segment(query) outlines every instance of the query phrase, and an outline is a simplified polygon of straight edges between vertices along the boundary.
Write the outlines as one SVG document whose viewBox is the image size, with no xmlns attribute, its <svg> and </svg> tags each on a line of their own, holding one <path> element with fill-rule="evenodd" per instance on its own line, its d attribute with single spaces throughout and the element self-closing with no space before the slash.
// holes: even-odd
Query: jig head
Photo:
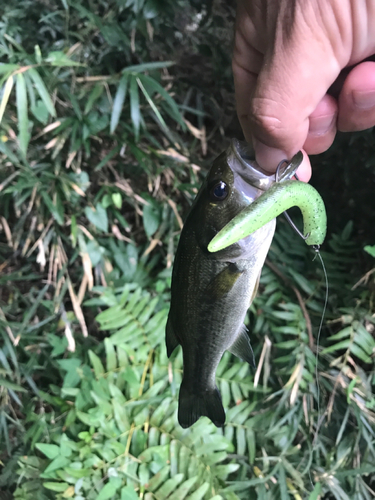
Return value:
<svg viewBox="0 0 375 500">
<path fill-rule="evenodd" d="M 265 193 L 244 209 L 225 226 L 211 241 L 208 246 L 209 252 L 215 252 L 223 249 L 237 242 L 266 224 L 279 215 L 284 212 L 287 220 L 308 245 L 312 245 L 316 250 L 323 243 L 326 233 L 327 221 L 324 203 L 318 192 L 309 184 L 299 181 L 290 180 L 293 176 L 297 178 L 296 172 L 303 159 L 303 155 L 300 150 L 290 161 L 283 160 L 278 166 L 273 183 L 267 186 Z M 294 206 L 299 207 L 302 213 L 304 229 L 303 235 L 298 229 L 285 211 Z M 240 148 L 237 153 L 241 154 Z"/>
</svg>

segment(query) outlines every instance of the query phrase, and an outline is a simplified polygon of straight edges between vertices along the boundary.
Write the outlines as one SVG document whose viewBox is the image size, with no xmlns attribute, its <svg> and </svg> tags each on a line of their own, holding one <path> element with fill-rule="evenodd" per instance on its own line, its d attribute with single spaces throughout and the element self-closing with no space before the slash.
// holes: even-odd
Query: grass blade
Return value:
<svg viewBox="0 0 375 500">
<path fill-rule="evenodd" d="M 120 152 L 122 146 L 120 145 L 119 145 L 110 150 L 110 152 L 95 166 L 94 171 L 97 171 L 103 168 L 114 156 Z"/>
<path fill-rule="evenodd" d="M 168 130 L 168 128 L 162 116 L 145 88 L 139 78 L 137 78 L 137 82 L 141 90 L 149 104 L 156 116 L 161 125 L 164 130 Z"/>
<path fill-rule="evenodd" d="M 128 80 L 128 75 L 124 74 L 121 79 L 119 84 L 113 104 L 112 115 L 111 113 L 110 134 L 114 133 L 114 132 L 117 127 L 123 107 L 126 95 Z"/>
<path fill-rule="evenodd" d="M 130 72 L 134 73 L 138 73 L 146 71 L 150 71 L 154 70 L 161 69 L 173 66 L 176 63 L 172 61 L 157 61 L 153 62 L 143 63 L 136 65 L 129 66 L 125 68 L 124 67 L 123 73 L 130 73 Z"/>
<path fill-rule="evenodd" d="M 17 112 L 18 122 L 19 136 L 18 136 L 21 152 L 26 156 L 28 146 L 29 138 L 28 127 L 29 123 L 28 116 L 28 105 L 26 87 L 25 79 L 23 73 L 18 73 L 16 83 L 16 98 Z"/>
<path fill-rule="evenodd" d="M 1 65 L 0 63 L 0 75 L 15 71 L 18 69 L 19 69 L 19 65 L 15 64 L 6 63 L 2 63 Z"/>
<path fill-rule="evenodd" d="M 139 79 L 133 76 L 130 81 L 130 97 L 131 117 L 133 125 L 136 138 L 138 141 L 141 119 L 141 115 L 139 102 L 139 98 L 138 83 Z"/>
<path fill-rule="evenodd" d="M 155 92 L 160 94 L 160 95 L 165 101 L 168 105 L 171 111 L 171 117 L 185 130 L 186 127 L 176 102 L 162 86 L 153 78 L 146 75 L 140 75 L 139 78 L 145 86 L 147 86 L 150 91 Z"/>
<path fill-rule="evenodd" d="M 35 91 L 31 80 L 27 73 L 23 73 L 25 81 L 27 91 L 28 95 L 29 106 L 31 111 L 36 107 L 36 100 Z"/>
<path fill-rule="evenodd" d="M 4 89 L 3 96 L 0 105 L 0 123 L 1 123 L 3 115 L 9 99 L 10 94 L 12 90 L 14 82 L 13 77 L 14 76 L 9 76 L 5 84 Z"/>
<path fill-rule="evenodd" d="M 19 331 L 19 335 L 22 335 L 23 332 L 27 327 L 33 318 L 35 314 L 49 287 L 49 284 L 47 284 L 39 291 L 38 295 L 33 302 L 33 304 L 29 309 L 25 315 L 22 325 Z"/>
<path fill-rule="evenodd" d="M 5 412 L 2 411 L 0 415 L 0 436 L 2 431 L 6 445 L 6 448 L 8 455 L 11 455 L 11 448 L 9 436 L 9 433 L 6 420 Z"/>
<path fill-rule="evenodd" d="M 54 105 L 47 89 L 42 79 L 39 74 L 34 68 L 29 68 L 28 72 L 34 83 L 37 91 L 40 97 L 44 103 L 49 113 L 54 117 L 56 117 L 56 111 Z"/>
<path fill-rule="evenodd" d="M 18 384 L 15 383 L 1 377 L 0 378 L 0 386 L 5 387 L 3 388 L 9 389 L 14 391 L 23 392 L 28 392 L 23 387 Z"/>
</svg>

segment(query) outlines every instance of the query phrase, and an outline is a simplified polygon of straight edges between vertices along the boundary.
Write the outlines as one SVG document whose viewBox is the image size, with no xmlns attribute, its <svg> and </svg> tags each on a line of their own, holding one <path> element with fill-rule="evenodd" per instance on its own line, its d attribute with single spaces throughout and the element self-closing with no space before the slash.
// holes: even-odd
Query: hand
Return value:
<svg viewBox="0 0 375 500">
<path fill-rule="evenodd" d="M 253 143 L 258 164 L 271 173 L 282 159 L 289 159 L 300 149 L 304 150 L 304 160 L 298 172 L 301 179 L 307 181 L 311 175 L 311 169 L 307 154 L 318 154 L 329 148 L 333 141 L 337 131 L 357 131 L 375 126 L 375 62 L 362 61 L 375 53 L 375 2 L 371 0 L 238 0 L 233 66 L 237 111 L 246 140 Z M 335 97 L 327 93 L 334 83 L 339 87 Z M 341 71 L 346 67 L 346 74 Z"/>
</svg>

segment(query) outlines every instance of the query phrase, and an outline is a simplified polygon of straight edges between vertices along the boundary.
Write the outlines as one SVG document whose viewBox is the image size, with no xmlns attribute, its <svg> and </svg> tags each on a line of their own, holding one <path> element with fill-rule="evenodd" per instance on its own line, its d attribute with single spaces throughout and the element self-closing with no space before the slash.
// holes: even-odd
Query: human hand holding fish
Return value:
<svg viewBox="0 0 375 500">
<path fill-rule="evenodd" d="M 237 111 L 246 140 L 253 143 L 257 162 L 270 173 L 283 158 L 290 158 L 299 150 L 305 150 L 304 159 L 298 173 L 301 180 L 308 181 L 311 175 L 310 163 L 307 155 L 320 153 L 327 150 L 334 140 L 337 130 L 345 132 L 362 130 L 375 126 L 375 3 L 371 1 L 343 0 L 238 0 L 232 65 L 234 77 Z"/>
</svg>

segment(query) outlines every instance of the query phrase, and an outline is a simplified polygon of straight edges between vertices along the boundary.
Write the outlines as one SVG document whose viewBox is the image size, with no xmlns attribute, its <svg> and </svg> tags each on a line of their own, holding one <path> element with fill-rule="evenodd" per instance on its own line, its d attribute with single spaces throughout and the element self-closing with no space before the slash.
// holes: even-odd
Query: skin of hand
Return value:
<svg viewBox="0 0 375 500">
<path fill-rule="evenodd" d="M 304 160 L 298 171 L 301 180 L 308 181 L 311 176 L 311 167 L 307 154 L 317 154 L 329 149 L 338 130 L 346 132 L 362 130 L 375 126 L 375 62 L 363 60 L 375 54 L 375 0 L 238 0 L 233 62 L 237 112 L 246 140 L 253 143 L 257 161 L 263 169 L 273 172 L 281 159 L 290 158 L 301 148 L 304 153 Z M 336 86 L 335 97 L 330 95 Z"/>
</svg>

